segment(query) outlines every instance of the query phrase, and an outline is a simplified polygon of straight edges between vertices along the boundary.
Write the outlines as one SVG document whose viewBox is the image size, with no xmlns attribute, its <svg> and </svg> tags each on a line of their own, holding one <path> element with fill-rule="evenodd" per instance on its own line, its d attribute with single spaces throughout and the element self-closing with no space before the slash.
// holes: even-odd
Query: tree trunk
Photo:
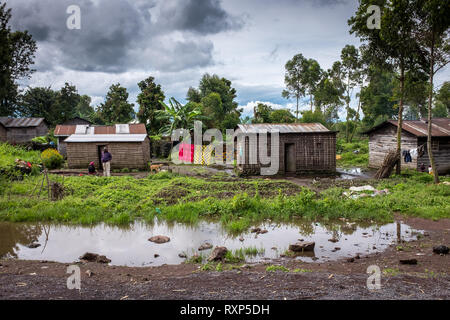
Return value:
<svg viewBox="0 0 450 320">
<path fill-rule="evenodd" d="M 296 100 L 296 122 L 299 122 L 299 98 L 297 95 Z"/>
<path fill-rule="evenodd" d="M 400 86 L 401 84 L 400 93 L 399 107 L 398 114 L 397 139 L 397 159 L 396 174 L 400 174 L 401 172 L 401 140 L 402 128 L 403 120 L 402 115 L 403 111 L 404 89 L 404 79 L 405 81 L 404 72 L 405 72 L 403 62 L 401 62 L 400 67 Z"/>
<path fill-rule="evenodd" d="M 433 32 L 431 45 L 430 50 L 430 82 L 428 102 L 428 115 L 427 150 L 434 178 L 434 183 L 437 184 L 439 183 L 439 178 L 437 170 L 432 152 L 432 108 L 433 88 L 434 66 L 434 34 Z"/>
<path fill-rule="evenodd" d="M 359 115 L 361 102 L 361 98 L 359 96 L 358 106 L 356 116 L 356 120 L 359 121 Z M 354 128 L 350 137 L 350 142 L 351 142 L 356 131 L 357 127 L 357 125 L 355 125 L 355 128 Z"/>
<path fill-rule="evenodd" d="M 348 77 L 347 79 L 347 90 L 346 113 L 347 113 L 346 118 L 346 141 L 348 144 L 349 140 L 349 114 L 350 106 L 349 108 L 350 100 L 350 90 L 349 83 L 350 81 Z"/>
</svg>

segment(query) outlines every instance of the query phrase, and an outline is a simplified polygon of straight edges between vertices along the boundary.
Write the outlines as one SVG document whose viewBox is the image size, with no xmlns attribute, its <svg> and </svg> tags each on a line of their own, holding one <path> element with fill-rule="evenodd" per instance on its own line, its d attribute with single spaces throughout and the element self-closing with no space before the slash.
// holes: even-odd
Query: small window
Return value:
<svg viewBox="0 0 450 320">
<path fill-rule="evenodd" d="M 432 140 L 431 147 L 432 145 L 432 151 L 435 152 L 439 151 L 439 141 L 437 140 Z"/>
</svg>

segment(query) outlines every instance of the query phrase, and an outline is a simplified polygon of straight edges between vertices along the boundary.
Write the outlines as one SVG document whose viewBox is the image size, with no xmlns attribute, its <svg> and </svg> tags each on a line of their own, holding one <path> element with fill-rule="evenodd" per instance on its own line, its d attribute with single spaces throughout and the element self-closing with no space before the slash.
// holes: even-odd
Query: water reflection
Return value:
<svg viewBox="0 0 450 320">
<path fill-rule="evenodd" d="M 400 222 L 382 225 L 376 225 L 369 223 L 351 223 L 343 221 L 321 223 L 301 220 L 295 220 L 290 223 L 265 222 L 258 225 L 261 229 L 267 229 L 268 233 L 259 235 L 249 232 L 241 234 L 231 234 L 225 231 L 218 222 L 202 221 L 195 225 L 189 225 L 178 223 L 167 223 L 155 220 L 152 224 L 137 222 L 127 227 L 113 227 L 102 224 L 92 227 L 15 223 L 0 223 L 0 256 L 34 260 L 47 260 L 68 263 L 77 261 L 78 257 L 87 252 L 99 253 L 111 259 L 113 265 L 144 266 L 149 265 L 178 264 L 185 261 L 177 255 L 183 251 L 189 255 L 197 252 L 198 247 L 205 242 L 226 247 L 233 250 L 248 247 L 255 247 L 263 252 L 260 256 L 248 257 L 247 261 L 254 262 L 263 259 L 277 259 L 288 249 L 289 245 L 301 240 L 316 242 L 315 251 L 296 258 L 306 261 L 323 261 L 382 251 L 392 243 L 415 239 L 417 233 L 422 233 Z M 170 242 L 163 244 L 157 244 L 147 241 L 152 235 L 165 235 L 171 238 Z M 27 246 L 34 242 L 39 242 L 40 247 L 32 249 Z M 204 250 L 201 254 L 208 255 L 211 250 Z M 155 258 L 155 253 L 160 256 Z"/>
</svg>

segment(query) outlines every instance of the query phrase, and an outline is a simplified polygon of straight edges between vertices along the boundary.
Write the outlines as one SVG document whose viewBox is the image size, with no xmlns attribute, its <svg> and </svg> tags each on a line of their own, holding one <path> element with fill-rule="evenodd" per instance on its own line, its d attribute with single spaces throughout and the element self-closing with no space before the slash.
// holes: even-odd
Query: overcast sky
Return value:
<svg viewBox="0 0 450 320">
<path fill-rule="evenodd" d="M 307 58 L 315 58 L 324 70 L 330 68 L 333 62 L 339 59 L 341 49 L 347 44 L 359 45 L 358 39 L 349 34 L 347 21 L 355 12 L 358 0 L 135 0 L 6 0 L 8 6 L 12 8 L 12 29 L 29 30 L 38 44 L 35 68 L 37 72 L 23 85 L 38 86 L 49 86 L 57 90 L 67 82 L 75 84 L 80 94 L 91 95 L 94 107 L 103 101 L 110 85 L 119 82 L 129 90 L 131 103 L 135 103 L 138 90 L 137 83 L 149 76 L 155 77 L 157 83 L 161 84 L 167 97 L 174 97 L 184 102 L 189 86 L 197 87 L 201 76 L 206 72 L 230 79 L 238 94 L 237 100 L 247 116 L 252 112 L 254 104 L 258 101 L 270 103 L 277 107 L 293 107 L 293 103 L 281 97 L 281 93 L 284 88 L 284 64 L 296 54 L 301 53 Z M 81 9 L 81 30 L 69 30 L 65 24 L 69 16 L 66 12 L 69 5 L 78 5 Z M 448 68 L 437 76 L 438 85 L 449 78 Z M 303 109 L 310 108 L 306 100 Z"/>
</svg>

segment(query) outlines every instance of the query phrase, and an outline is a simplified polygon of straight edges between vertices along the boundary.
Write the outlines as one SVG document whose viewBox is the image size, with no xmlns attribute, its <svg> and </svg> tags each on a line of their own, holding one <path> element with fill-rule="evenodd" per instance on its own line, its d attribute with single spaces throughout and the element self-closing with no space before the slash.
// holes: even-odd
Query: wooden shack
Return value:
<svg viewBox="0 0 450 320">
<path fill-rule="evenodd" d="M 418 170 L 423 162 L 426 168 L 430 165 L 427 148 L 427 128 L 428 124 L 426 120 L 404 120 L 402 126 L 401 147 L 402 151 L 411 151 L 421 146 L 425 147 L 423 157 L 413 156 L 411 162 L 405 162 L 403 155 L 401 165 L 402 169 L 406 168 Z M 382 164 L 385 157 L 389 150 L 396 150 L 397 146 L 397 120 L 389 120 L 365 132 L 369 137 L 369 167 L 374 168 L 379 168 Z M 438 173 L 443 174 L 450 172 L 450 118 L 432 118 L 432 149 Z"/>
<path fill-rule="evenodd" d="M 238 166 L 243 174 L 257 175 L 261 174 L 261 168 L 268 165 L 261 164 L 260 159 L 259 141 L 261 134 L 268 133 L 267 142 L 268 155 L 270 156 L 271 144 L 270 132 L 279 131 L 279 169 L 278 174 L 299 174 L 311 172 L 336 172 L 336 132 L 328 130 L 326 127 L 319 123 L 294 123 L 292 124 L 242 124 L 238 125 L 238 135 L 242 135 L 242 139 L 237 138 L 237 144 Z M 251 152 L 257 160 L 256 164 L 251 163 Z"/>
<path fill-rule="evenodd" d="M 104 147 L 107 147 L 113 158 L 111 162 L 111 169 L 121 169 L 125 168 L 132 169 L 146 169 L 150 160 L 150 143 L 145 126 L 144 124 L 119 124 L 111 126 L 91 126 L 87 125 L 65 126 L 59 126 L 58 133 L 70 134 L 64 141 L 67 158 L 68 168 L 86 168 L 92 160 L 96 167 L 101 169 L 101 153 Z"/>
<path fill-rule="evenodd" d="M 18 144 L 30 142 L 34 138 L 39 136 L 43 136 L 48 134 L 48 127 L 46 122 L 44 118 L 20 118 L 0 117 L 0 122 L 6 130 L 6 141 L 12 144 Z"/>
<path fill-rule="evenodd" d="M 7 130 L 5 126 L 0 122 L 0 142 L 6 142 L 7 140 Z"/>
</svg>

